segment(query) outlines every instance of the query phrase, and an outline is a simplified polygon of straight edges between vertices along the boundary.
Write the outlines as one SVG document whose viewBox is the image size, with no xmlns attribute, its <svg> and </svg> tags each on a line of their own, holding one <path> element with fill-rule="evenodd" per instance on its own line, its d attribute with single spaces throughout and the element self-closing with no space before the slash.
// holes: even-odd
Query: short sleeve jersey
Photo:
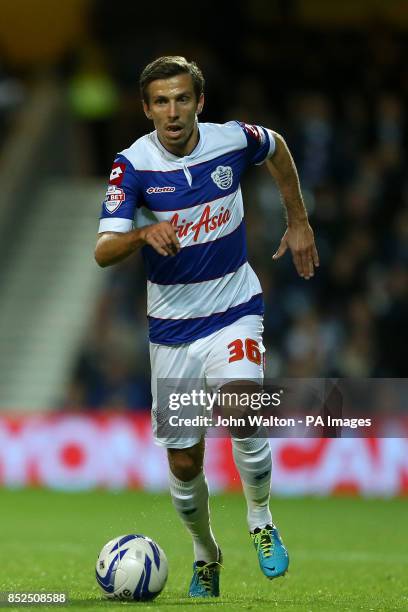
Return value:
<svg viewBox="0 0 408 612">
<path fill-rule="evenodd" d="M 160 142 L 156 132 L 147 134 L 117 156 L 113 165 L 100 219 L 99 231 L 126 232 L 134 228 L 168 220 L 175 229 L 181 248 L 176 256 L 163 257 L 147 244 L 142 251 L 147 275 L 149 334 L 151 342 L 169 345 L 187 343 L 206 336 L 249 314 L 263 314 L 263 300 L 259 280 L 248 262 L 247 254 L 243 203 L 240 185 L 241 175 L 248 166 L 263 163 L 265 159 L 273 155 L 275 148 L 273 133 L 265 128 L 233 121 L 225 124 L 199 123 L 199 142 L 189 155 L 180 158 L 167 151 Z"/>
</svg>

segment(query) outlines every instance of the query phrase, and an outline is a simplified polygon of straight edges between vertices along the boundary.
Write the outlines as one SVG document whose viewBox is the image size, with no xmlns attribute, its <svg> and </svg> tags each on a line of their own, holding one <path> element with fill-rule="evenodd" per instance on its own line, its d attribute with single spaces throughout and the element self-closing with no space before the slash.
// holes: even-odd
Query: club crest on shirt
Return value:
<svg viewBox="0 0 408 612">
<path fill-rule="evenodd" d="M 216 170 L 211 173 L 211 177 L 214 182 L 220 189 L 225 190 L 230 188 L 232 184 L 233 180 L 233 172 L 231 166 L 217 166 Z"/>
<path fill-rule="evenodd" d="M 109 185 L 105 195 L 104 204 L 106 210 L 112 215 L 120 206 L 125 199 L 125 194 L 122 188 L 118 187 L 114 185 Z"/>
</svg>

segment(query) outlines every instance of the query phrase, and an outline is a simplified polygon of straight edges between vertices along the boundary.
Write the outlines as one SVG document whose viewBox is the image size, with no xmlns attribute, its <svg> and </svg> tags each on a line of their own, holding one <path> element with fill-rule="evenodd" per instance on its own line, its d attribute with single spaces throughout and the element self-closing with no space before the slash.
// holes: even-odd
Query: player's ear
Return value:
<svg viewBox="0 0 408 612">
<path fill-rule="evenodd" d="M 148 119 L 152 119 L 152 115 L 149 109 L 149 105 L 143 100 L 142 102 L 143 108 L 145 114 Z"/>
<path fill-rule="evenodd" d="M 198 115 L 202 112 L 204 104 L 205 99 L 204 98 L 204 94 L 201 94 L 198 102 L 196 114 Z"/>
</svg>

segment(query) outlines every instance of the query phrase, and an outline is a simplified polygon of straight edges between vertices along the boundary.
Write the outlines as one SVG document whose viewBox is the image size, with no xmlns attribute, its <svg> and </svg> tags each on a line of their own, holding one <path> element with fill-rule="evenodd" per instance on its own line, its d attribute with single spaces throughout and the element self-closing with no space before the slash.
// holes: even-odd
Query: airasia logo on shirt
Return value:
<svg viewBox="0 0 408 612">
<path fill-rule="evenodd" d="M 178 237 L 181 238 L 193 233 L 193 242 L 197 242 L 201 231 L 205 234 L 207 234 L 226 224 L 229 220 L 231 215 L 229 210 L 221 206 L 219 214 L 211 215 L 211 209 L 210 205 L 206 205 L 198 221 L 186 222 L 186 219 L 180 219 L 179 213 L 175 213 L 170 220 L 170 222 L 174 228 Z"/>
</svg>

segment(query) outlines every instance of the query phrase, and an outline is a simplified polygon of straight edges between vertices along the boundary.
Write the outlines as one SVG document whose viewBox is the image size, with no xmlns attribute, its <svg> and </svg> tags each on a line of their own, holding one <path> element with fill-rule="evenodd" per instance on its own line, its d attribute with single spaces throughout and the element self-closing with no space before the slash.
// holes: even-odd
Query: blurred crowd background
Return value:
<svg viewBox="0 0 408 612">
<path fill-rule="evenodd" d="M 288 0 L 223 3 L 210 2 L 194 7 L 186 0 L 171 6 L 158 3 L 147 7 L 130 0 L 113 3 L 103 0 L 76 2 L 71 35 L 53 51 L 34 61 L 25 61 L 0 42 L 0 147 L 13 127 L 14 119 L 30 96 L 35 78 L 51 80 L 63 93 L 64 117 L 66 121 L 64 175 L 67 181 L 97 176 L 103 192 L 115 154 L 152 129 L 142 113 L 137 82 L 144 65 L 159 55 L 181 54 L 200 64 L 206 79 L 206 105 L 200 120 L 220 123 L 234 119 L 266 126 L 282 134 L 293 152 L 322 263 L 315 277 L 307 282 L 297 276 L 289 254 L 277 262 L 271 261 L 285 228 L 284 212 L 275 185 L 263 166 L 249 170 L 243 184 L 250 262 L 261 280 L 265 297 L 265 343 L 267 350 L 267 375 L 293 377 L 406 377 L 408 290 L 408 206 L 407 150 L 408 52 L 408 4 L 390 1 L 348 3 Z M 71 366 L 68 381 L 55 399 L 57 406 L 72 409 L 140 409 L 150 406 L 150 376 L 147 335 L 145 278 L 139 254 L 104 272 L 103 278 Z M 92 258 L 101 201 L 94 201 L 95 234 L 89 237 L 89 254 Z"/>
</svg>

